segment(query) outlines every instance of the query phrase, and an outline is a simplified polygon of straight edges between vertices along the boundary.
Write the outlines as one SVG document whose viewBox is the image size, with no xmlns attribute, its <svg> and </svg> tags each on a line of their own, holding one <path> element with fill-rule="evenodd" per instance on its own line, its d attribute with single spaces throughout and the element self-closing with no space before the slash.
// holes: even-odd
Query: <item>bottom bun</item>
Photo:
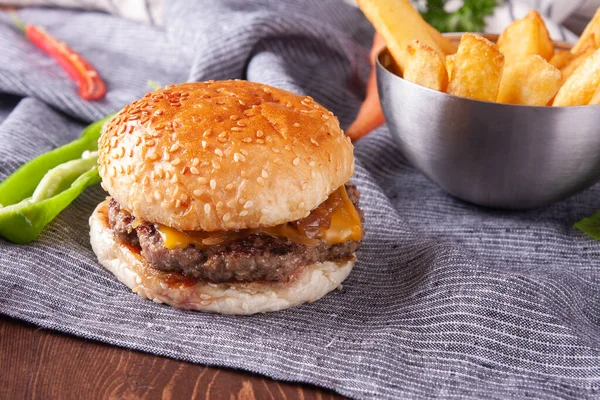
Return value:
<svg viewBox="0 0 600 400">
<path fill-rule="evenodd" d="M 192 279 L 177 273 L 167 273 L 151 267 L 135 248 L 116 241 L 108 225 L 107 212 L 108 200 L 99 204 L 90 218 L 90 239 L 92 247 L 100 263 L 117 277 L 123 283 L 140 296 L 158 303 L 165 303 L 178 308 L 225 314 L 250 314 L 281 310 L 304 303 L 316 301 L 339 286 L 352 270 L 355 261 L 323 262 L 304 267 L 301 273 L 290 282 L 240 282 L 214 283 Z"/>
</svg>

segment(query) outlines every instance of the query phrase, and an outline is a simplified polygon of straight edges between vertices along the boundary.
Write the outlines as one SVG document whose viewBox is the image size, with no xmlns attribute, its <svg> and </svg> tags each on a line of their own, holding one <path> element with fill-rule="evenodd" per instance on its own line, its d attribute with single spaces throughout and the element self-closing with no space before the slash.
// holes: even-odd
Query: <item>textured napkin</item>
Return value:
<svg viewBox="0 0 600 400">
<path fill-rule="evenodd" d="M 34 244 L 17 246 L 0 240 L 0 312 L 48 328 L 120 346 L 203 364 L 240 368 L 283 380 L 316 384 L 355 398 L 428 398 L 432 397 L 491 398 L 590 398 L 600 396 L 600 245 L 572 228 L 572 223 L 600 208 L 600 187 L 596 186 L 564 202 L 531 212 L 504 212 L 481 209 L 453 199 L 405 164 L 384 126 L 356 145 L 357 171 L 354 180 L 360 190 L 367 232 L 357 265 L 341 289 L 317 302 L 277 313 L 241 317 L 212 315 L 177 310 L 137 298 L 97 263 L 89 245 L 87 218 L 105 194 L 98 186 L 90 189 L 63 212 Z M 179 1 L 166 4 L 164 30 L 99 13 L 43 9 L 21 11 L 23 20 L 41 25 L 87 57 L 106 79 L 110 91 L 102 102 L 82 102 L 64 72 L 23 38 L 2 15 L 0 25 L 0 180 L 32 157 L 74 139 L 86 124 L 145 94 L 148 78 L 164 84 L 193 80 L 242 78 L 270 84 L 311 96 L 337 114 L 345 128 L 350 123 L 360 103 L 368 70 L 367 53 L 372 31 L 358 9 L 339 2 L 318 0 Z"/>
</svg>

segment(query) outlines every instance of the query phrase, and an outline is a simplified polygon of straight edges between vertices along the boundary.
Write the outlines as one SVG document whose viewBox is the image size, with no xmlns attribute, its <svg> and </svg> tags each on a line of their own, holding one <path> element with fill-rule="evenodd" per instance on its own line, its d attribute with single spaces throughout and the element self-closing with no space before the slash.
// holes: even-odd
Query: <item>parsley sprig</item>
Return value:
<svg viewBox="0 0 600 400">
<path fill-rule="evenodd" d="M 463 0 L 463 4 L 460 8 L 453 12 L 447 12 L 444 7 L 447 0 L 426 0 L 424 9 L 421 12 L 425 20 L 441 32 L 482 32 L 485 26 L 485 17 L 493 14 L 496 6 L 496 0 Z"/>
</svg>

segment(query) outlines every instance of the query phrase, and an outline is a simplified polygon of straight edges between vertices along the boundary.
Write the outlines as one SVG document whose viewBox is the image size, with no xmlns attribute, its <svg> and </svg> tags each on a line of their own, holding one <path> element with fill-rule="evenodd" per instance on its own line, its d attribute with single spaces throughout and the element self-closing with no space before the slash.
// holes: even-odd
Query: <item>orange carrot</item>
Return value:
<svg viewBox="0 0 600 400">
<path fill-rule="evenodd" d="M 347 130 L 346 133 L 351 140 L 356 141 L 381 125 L 385 122 L 378 95 L 376 78 L 375 65 L 377 54 L 385 47 L 385 43 L 382 37 L 376 33 L 374 37 L 373 43 L 370 55 L 371 68 L 371 72 L 367 82 L 366 92 L 366 96 L 360 108 L 356 118 Z"/>
</svg>

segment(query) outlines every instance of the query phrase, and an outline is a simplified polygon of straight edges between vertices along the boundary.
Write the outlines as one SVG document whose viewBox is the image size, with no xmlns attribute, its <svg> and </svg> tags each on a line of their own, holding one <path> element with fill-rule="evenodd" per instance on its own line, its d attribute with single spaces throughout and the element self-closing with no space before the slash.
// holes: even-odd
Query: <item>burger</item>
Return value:
<svg viewBox="0 0 600 400">
<path fill-rule="evenodd" d="M 106 126 L 99 141 L 99 170 L 103 187 L 111 196 L 97 206 L 90 219 L 90 240 L 99 262 L 134 292 L 144 298 L 180 308 L 228 314 L 248 314 L 278 310 L 317 300 L 339 286 L 352 270 L 363 234 L 358 189 L 349 181 L 354 169 L 353 146 L 340 128 L 337 117 L 310 98 L 258 83 L 236 80 L 189 83 L 169 86 L 150 93 L 122 109 Z"/>
</svg>

